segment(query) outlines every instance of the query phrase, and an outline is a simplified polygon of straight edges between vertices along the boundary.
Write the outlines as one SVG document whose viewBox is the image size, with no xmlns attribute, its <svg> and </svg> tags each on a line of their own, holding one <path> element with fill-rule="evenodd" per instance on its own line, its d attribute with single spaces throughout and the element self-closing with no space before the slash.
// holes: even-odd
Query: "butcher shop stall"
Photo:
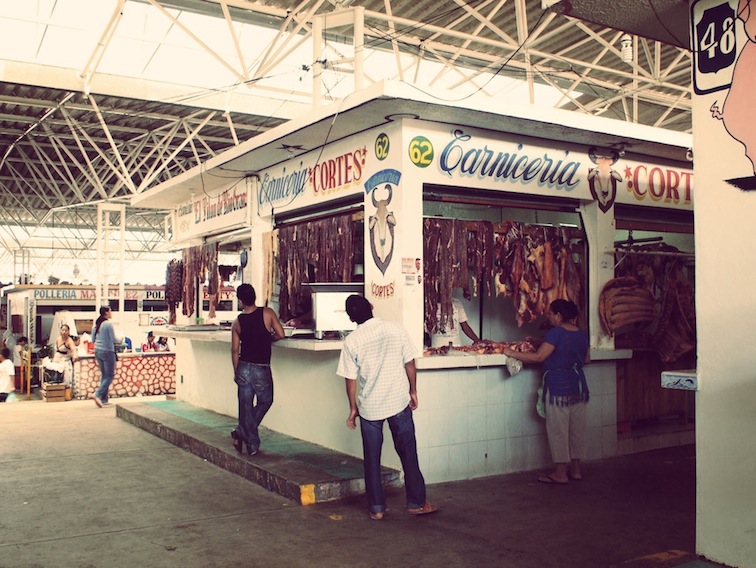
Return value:
<svg viewBox="0 0 756 568">
<path fill-rule="evenodd" d="M 343 425 L 349 409 L 336 366 L 344 338 L 354 326 L 344 315 L 343 300 L 351 293 L 362 293 L 373 304 L 375 316 L 403 322 L 423 356 L 417 360 L 419 407 L 415 412 L 421 468 L 430 483 L 547 467 L 550 463 L 544 423 L 534 410 L 540 370 L 502 355 L 505 343 L 516 350 L 535 350 L 545 334 L 543 315 L 552 299 L 568 298 L 581 308 L 580 325 L 590 333 L 592 363 L 585 368 L 591 393 L 588 418 L 589 460 L 692 441 L 692 391 L 661 387 L 662 372 L 695 372 L 695 340 L 692 167 L 687 157 L 690 136 L 617 121 L 552 110 L 451 105 L 389 82 L 354 94 L 337 106 L 314 109 L 307 117 L 281 125 L 133 199 L 134 205 L 172 209 L 166 224 L 175 247 L 227 246 L 232 243 L 246 252 L 239 279 L 256 287 L 259 305 L 272 306 L 286 325 L 287 338 L 275 344 L 272 363 L 276 399 L 263 424 L 272 429 L 359 457 L 363 454 L 359 435 Z M 177 399 L 235 417 L 237 410 L 228 330 L 195 322 L 167 330 L 177 340 Z M 465 333 L 458 342 L 437 341 L 461 306 L 476 343 Z M 387 447 L 383 465 L 399 468 L 399 458 Z M 192 274 L 198 287 L 213 273 Z"/>
</svg>

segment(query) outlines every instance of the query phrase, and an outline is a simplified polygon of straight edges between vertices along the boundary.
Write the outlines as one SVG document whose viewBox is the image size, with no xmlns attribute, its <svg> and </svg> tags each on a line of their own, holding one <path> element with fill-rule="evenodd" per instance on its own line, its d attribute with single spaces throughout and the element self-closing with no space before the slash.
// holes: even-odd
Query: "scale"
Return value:
<svg viewBox="0 0 756 568">
<path fill-rule="evenodd" d="M 358 294 L 362 295 L 364 290 L 364 282 L 354 283 L 309 283 L 303 284 L 312 292 L 312 305 L 314 325 L 314 335 L 316 339 L 322 339 L 325 332 L 342 332 L 356 330 L 357 324 L 350 319 L 346 312 L 345 303 L 349 295 Z"/>
</svg>

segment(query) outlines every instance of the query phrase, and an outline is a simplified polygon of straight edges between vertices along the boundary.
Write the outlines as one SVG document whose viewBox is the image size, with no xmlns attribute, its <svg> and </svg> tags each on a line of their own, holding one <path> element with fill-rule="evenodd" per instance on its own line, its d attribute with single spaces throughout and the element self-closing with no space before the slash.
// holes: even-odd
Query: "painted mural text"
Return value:
<svg viewBox="0 0 756 568">
<path fill-rule="evenodd" d="M 205 197 L 195 203 L 195 223 L 200 223 L 227 215 L 247 208 L 247 195 L 246 191 L 238 191 L 232 188 L 223 192 L 218 197 Z"/>
<path fill-rule="evenodd" d="M 692 187 L 693 173 L 689 171 L 683 171 L 661 167 L 650 167 L 643 165 L 633 167 L 626 167 L 624 172 L 628 190 L 632 192 L 635 198 L 640 201 L 648 198 L 653 201 L 680 204 L 690 204 L 692 197 Z"/>
<path fill-rule="evenodd" d="M 286 166 L 283 168 L 280 176 L 275 177 L 270 175 L 270 173 L 265 173 L 261 181 L 259 195 L 259 205 L 268 204 L 273 205 L 282 201 L 289 202 L 293 201 L 296 197 L 304 192 L 309 176 L 309 169 L 300 162 L 299 168 L 288 174 Z"/>
<path fill-rule="evenodd" d="M 388 298 L 393 296 L 395 292 L 395 281 L 388 284 L 377 284 L 373 282 L 371 284 L 371 293 L 373 297 L 378 298 Z"/>
<path fill-rule="evenodd" d="M 364 147 L 316 164 L 310 169 L 310 182 L 315 194 L 324 194 L 357 183 L 361 180 L 368 150 Z"/>
<path fill-rule="evenodd" d="M 518 143 L 516 152 L 497 151 L 485 145 L 481 148 L 471 143 L 473 137 L 458 129 L 452 132 L 453 139 L 448 142 L 440 156 L 439 167 L 451 177 L 456 173 L 467 176 L 476 176 L 480 178 L 491 178 L 497 181 L 516 181 L 523 184 L 534 182 L 540 186 L 553 187 L 571 192 L 579 183 L 578 173 L 581 166 L 580 162 L 569 160 L 569 151 L 564 151 L 564 158 L 555 158 L 546 153 L 541 157 L 532 157 L 523 152 L 524 146 Z"/>
</svg>

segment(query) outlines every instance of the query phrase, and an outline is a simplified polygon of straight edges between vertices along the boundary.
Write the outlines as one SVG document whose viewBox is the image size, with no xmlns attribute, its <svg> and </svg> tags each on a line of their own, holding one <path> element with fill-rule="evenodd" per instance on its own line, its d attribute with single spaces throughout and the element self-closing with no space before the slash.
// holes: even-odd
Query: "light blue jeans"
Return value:
<svg viewBox="0 0 756 568">
<path fill-rule="evenodd" d="M 95 359 L 101 373 L 101 381 L 100 386 L 94 395 L 104 403 L 108 402 L 108 391 L 114 377 L 116 364 L 116 353 L 113 351 L 95 350 Z"/>
<path fill-rule="evenodd" d="M 260 445 L 260 441 L 258 429 L 263 418 L 273 404 L 273 380 L 270 366 L 241 361 L 238 364 L 234 379 L 238 386 L 238 408 L 239 422 L 235 431 L 247 446 L 250 451 L 256 451 Z"/>
</svg>

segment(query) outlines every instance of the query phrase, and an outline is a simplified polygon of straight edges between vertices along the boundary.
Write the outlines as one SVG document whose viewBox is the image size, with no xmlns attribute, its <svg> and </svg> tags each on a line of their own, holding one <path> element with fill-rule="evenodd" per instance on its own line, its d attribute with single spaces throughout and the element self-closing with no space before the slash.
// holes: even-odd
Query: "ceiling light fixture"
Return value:
<svg viewBox="0 0 756 568">
<path fill-rule="evenodd" d="M 633 44 L 632 37 L 628 34 L 623 34 L 620 40 L 621 44 L 621 58 L 623 62 L 629 63 L 633 63 Z"/>
</svg>

